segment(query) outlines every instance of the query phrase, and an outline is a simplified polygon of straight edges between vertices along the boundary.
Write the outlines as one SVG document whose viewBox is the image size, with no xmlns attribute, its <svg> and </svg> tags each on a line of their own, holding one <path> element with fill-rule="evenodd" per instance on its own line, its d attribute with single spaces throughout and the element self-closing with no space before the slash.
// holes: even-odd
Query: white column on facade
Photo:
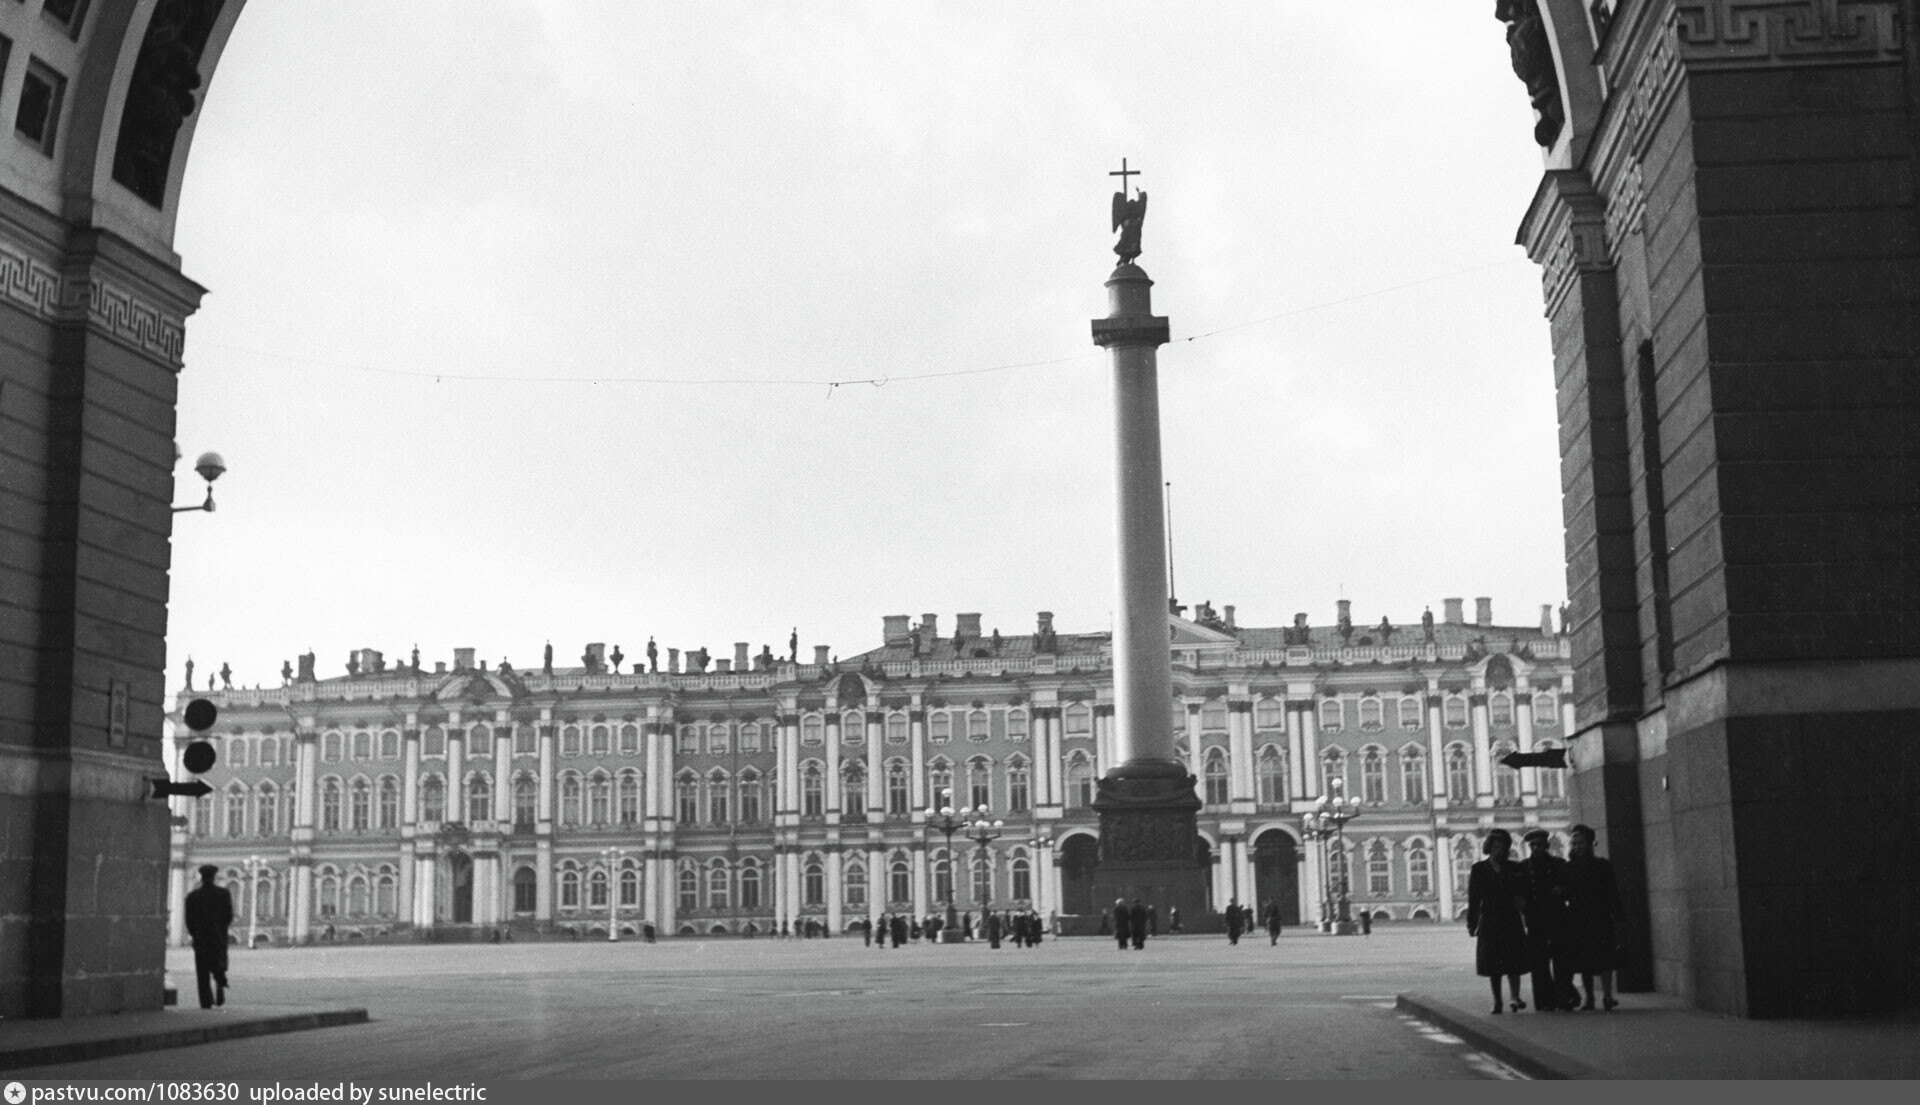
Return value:
<svg viewBox="0 0 1920 1105">
<path fill-rule="evenodd" d="M 512 803 L 513 799 L 512 754 L 516 726 L 503 710 L 496 717 L 494 725 L 493 766 L 494 783 L 492 797 L 493 820 L 502 824 L 510 824 L 513 819 Z"/>
<path fill-rule="evenodd" d="M 184 854 L 176 854 L 170 863 L 167 899 L 169 909 L 168 946 L 185 946 L 190 943 L 185 929 L 184 906 L 185 895 L 189 892 L 188 867 Z"/>
<path fill-rule="evenodd" d="M 830 935 L 839 936 L 843 927 L 844 865 L 845 854 L 839 845 L 829 845 L 824 851 L 826 882 L 827 927 Z"/>
<path fill-rule="evenodd" d="M 1303 902 L 1302 921 L 1307 924 L 1318 924 L 1322 919 L 1322 909 L 1325 899 L 1325 885 L 1326 873 L 1321 852 L 1325 846 L 1321 842 L 1308 841 L 1303 844 L 1305 856 L 1303 882 Z"/>
<path fill-rule="evenodd" d="M 1284 703 L 1284 714 L 1287 726 L 1289 786 L 1289 795 L 1297 799 L 1306 797 L 1302 713 L 1297 703 L 1289 700 Z"/>
<path fill-rule="evenodd" d="M 553 843 L 549 836 L 537 840 L 535 865 L 536 883 L 536 902 L 535 917 L 538 922 L 548 922 L 553 918 L 554 886 Z"/>
<path fill-rule="evenodd" d="M 643 921 L 654 922 L 658 931 L 664 921 L 664 914 L 661 908 L 663 902 L 661 889 L 665 881 L 662 861 L 657 851 L 649 850 L 642 865 L 645 882 L 640 901 Z"/>
<path fill-rule="evenodd" d="M 418 823 L 418 808 L 417 795 L 420 771 L 420 731 L 411 721 L 403 736 L 402 824 L 410 829 Z"/>
<path fill-rule="evenodd" d="M 1255 797 L 1252 739 L 1252 702 L 1248 699 L 1230 699 L 1228 704 L 1230 775 L 1231 781 L 1230 799 L 1252 801 Z"/>
<path fill-rule="evenodd" d="M 317 735 L 312 729 L 304 728 L 297 733 L 296 740 L 297 767 L 296 772 L 296 802 L 294 828 L 312 831 L 315 823 L 318 741 Z"/>
<path fill-rule="evenodd" d="M 1253 905 L 1257 908 L 1260 904 L 1256 898 L 1257 890 L 1255 883 L 1254 860 L 1252 841 L 1244 834 L 1237 843 L 1237 850 L 1240 875 L 1240 883 L 1243 893 L 1243 904 Z"/>
<path fill-rule="evenodd" d="M 911 752 L 911 809 L 917 822 L 923 820 L 923 811 L 930 807 L 932 796 L 928 794 L 925 757 L 926 735 L 925 709 L 917 702 L 912 705 L 909 717 Z M 1037 721 L 1029 731 L 1035 734 L 1036 762 L 1039 758 L 1038 753 Z M 1041 770 L 1036 763 L 1036 775 Z"/>
<path fill-rule="evenodd" d="M 419 889 L 417 896 L 420 912 L 415 924 L 428 928 L 434 924 L 437 916 L 437 864 L 434 855 L 417 857 L 416 883 Z"/>
<path fill-rule="evenodd" d="M 1204 801 L 1203 751 L 1201 744 L 1200 711 L 1201 705 L 1198 701 L 1184 700 L 1185 738 L 1188 746 L 1187 759 L 1188 772 L 1196 779 L 1196 789 Z"/>
<path fill-rule="evenodd" d="M 1561 734 L 1563 739 L 1571 738 L 1575 731 L 1576 713 L 1571 680 L 1564 681 L 1559 691 L 1559 698 L 1561 713 Z"/>
<path fill-rule="evenodd" d="M 539 772 L 537 802 L 538 832 L 550 836 L 553 830 L 554 813 L 555 731 L 550 708 L 542 708 L 539 726 Z"/>
<path fill-rule="evenodd" d="M 1064 772 L 1063 728 L 1064 722 L 1063 707 L 1056 705 L 1048 709 L 1047 724 L 1047 772 L 1050 790 L 1049 805 L 1057 807 L 1064 806 L 1066 802 Z"/>
<path fill-rule="evenodd" d="M 1094 705 L 1094 772 L 1096 778 L 1101 777 L 1115 764 L 1112 749 L 1112 741 L 1113 717 L 1111 704 L 1098 704 Z"/>
<path fill-rule="evenodd" d="M 1233 895 L 1229 882 L 1230 863 L 1228 858 L 1229 844 L 1223 837 L 1217 841 L 1212 851 L 1211 879 L 1216 912 L 1222 910 Z M 1094 905 L 1096 909 L 1105 908 L 1109 903 L 1095 901 Z"/>
<path fill-rule="evenodd" d="M 1431 683 L 1425 699 L 1429 738 L 1434 808 L 1445 808 L 1449 800 L 1447 786 L 1447 765 L 1445 760 L 1442 713 L 1442 700 L 1438 692 L 1437 683 Z"/>
<path fill-rule="evenodd" d="M 884 755 L 884 714 L 876 710 L 865 713 L 867 757 L 866 806 L 870 818 L 877 822 L 884 818 L 886 809 Z M 870 894 L 870 900 L 877 900 L 879 896 Z"/>
<path fill-rule="evenodd" d="M 1304 798 L 1317 799 L 1323 790 L 1322 767 L 1319 761 L 1318 722 L 1318 702 L 1309 693 L 1304 703 L 1305 708 L 1300 711 L 1303 787 L 1301 794 Z"/>
<path fill-rule="evenodd" d="M 1050 758 L 1047 716 L 1058 708 L 1050 705 L 1037 705 L 1029 708 L 1030 730 L 1034 748 L 1034 766 L 1032 782 L 1035 807 L 1044 807 L 1052 805 L 1052 778 L 1057 770 L 1056 762 Z"/>
<path fill-rule="evenodd" d="M 1434 843 L 1435 857 L 1435 875 L 1439 898 L 1440 920 L 1451 921 L 1455 912 L 1454 898 L 1453 837 L 1437 833 Z"/>
<path fill-rule="evenodd" d="M 842 789 L 840 776 L 841 758 L 841 724 L 838 711 L 830 700 L 824 720 L 825 752 L 824 807 L 829 823 L 837 823 L 842 807 Z"/>
<path fill-rule="evenodd" d="M 1518 750 L 1523 753 L 1530 753 L 1534 746 L 1531 692 L 1525 679 L 1518 681 L 1513 689 L 1514 703 L 1514 713 L 1518 734 Z M 1529 767 L 1520 771 L 1522 803 L 1525 808 L 1532 809 L 1538 806 L 1538 777 L 1541 769 Z"/>
<path fill-rule="evenodd" d="M 877 924 L 888 896 L 888 877 L 885 848 L 880 841 L 869 841 L 866 856 L 868 879 L 868 891 L 866 909 L 866 919 L 875 926 L 873 931 L 878 935 Z"/>
<path fill-rule="evenodd" d="M 1490 735 L 1488 724 L 1486 688 L 1478 684 L 1469 698 L 1471 715 L 1476 783 L 1476 806 L 1491 807 L 1493 792 L 1491 762 Z"/>
<path fill-rule="evenodd" d="M 914 896 L 913 901 L 914 917 L 925 917 L 929 911 L 929 902 L 931 898 L 931 874 L 927 847 L 917 842 L 911 851 Z"/>
<path fill-rule="evenodd" d="M 658 882 L 657 913 L 658 917 L 657 928 L 663 935 L 672 935 L 677 931 L 678 923 L 677 913 L 678 905 L 678 876 L 677 863 L 670 852 L 657 857 L 660 874 Z"/>
<path fill-rule="evenodd" d="M 460 715 L 457 711 L 451 713 L 446 724 L 446 800 L 447 808 L 445 820 L 465 823 L 468 819 L 467 794 L 464 777 L 465 769 L 466 730 L 460 723 Z"/>
<path fill-rule="evenodd" d="M 798 844 L 789 851 L 788 863 L 789 910 L 792 917 L 797 918 L 801 915 L 804 886 L 803 867 L 804 852 Z"/>
</svg>

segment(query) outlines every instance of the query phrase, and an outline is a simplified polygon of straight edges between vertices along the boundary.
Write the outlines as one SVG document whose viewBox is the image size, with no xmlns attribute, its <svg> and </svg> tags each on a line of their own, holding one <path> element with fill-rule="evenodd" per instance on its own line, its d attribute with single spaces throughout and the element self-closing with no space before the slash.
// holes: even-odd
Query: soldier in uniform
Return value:
<svg viewBox="0 0 1920 1105">
<path fill-rule="evenodd" d="M 1549 850 L 1550 837 L 1546 830 L 1534 827 L 1522 836 L 1530 854 L 1521 863 L 1527 955 L 1535 1010 L 1541 1012 L 1570 1008 L 1577 1003 L 1577 998 L 1569 1000 L 1573 986 L 1556 969 L 1556 960 L 1564 955 L 1562 944 L 1565 938 L 1565 899 L 1567 884 L 1566 861 L 1552 855 Z"/>
<path fill-rule="evenodd" d="M 198 868 L 203 884 L 189 893 L 185 901 L 185 922 L 193 950 L 200 1008 L 206 1009 L 224 1005 L 227 986 L 229 928 L 234 916 L 231 893 L 214 882 L 219 868 L 210 864 Z"/>
</svg>

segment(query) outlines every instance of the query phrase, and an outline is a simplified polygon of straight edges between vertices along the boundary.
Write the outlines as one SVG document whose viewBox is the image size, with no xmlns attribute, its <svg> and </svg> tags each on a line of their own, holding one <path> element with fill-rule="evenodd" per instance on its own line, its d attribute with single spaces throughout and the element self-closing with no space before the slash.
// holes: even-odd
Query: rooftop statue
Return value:
<svg viewBox="0 0 1920 1105">
<path fill-rule="evenodd" d="M 1149 196 L 1142 190 L 1137 192 L 1133 198 L 1128 197 L 1128 178 L 1140 172 L 1128 169 L 1124 157 L 1122 170 L 1108 173 L 1122 178 L 1122 189 L 1112 196 L 1112 229 L 1121 234 L 1113 249 L 1122 264 L 1131 264 L 1141 254 L 1141 233 Z"/>
</svg>

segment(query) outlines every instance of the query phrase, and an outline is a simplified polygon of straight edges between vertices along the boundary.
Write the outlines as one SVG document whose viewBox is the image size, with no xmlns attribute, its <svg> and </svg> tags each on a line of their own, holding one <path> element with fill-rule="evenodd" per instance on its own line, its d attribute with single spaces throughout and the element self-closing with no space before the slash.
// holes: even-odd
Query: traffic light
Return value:
<svg viewBox="0 0 1920 1105">
<path fill-rule="evenodd" d="M 182 765 L 196 776 L 212 768 L 217 761 L 217 753 L 212 743 L 205 739 L 205 734 L 216 724 L 218 709 L 209 699 L 197 698 L 188 703 L 182 714 L 183 720 L 196 738 L 187 745 L 182 754 Z M 153 792 L 150 797 L 159 798 L 182 796 L 197 798 L 211 792 L 213 788 L 203 780 L 197 779 L 186 782 L 175 782 L 164 777 L 152 777 Z"/>
</svg>

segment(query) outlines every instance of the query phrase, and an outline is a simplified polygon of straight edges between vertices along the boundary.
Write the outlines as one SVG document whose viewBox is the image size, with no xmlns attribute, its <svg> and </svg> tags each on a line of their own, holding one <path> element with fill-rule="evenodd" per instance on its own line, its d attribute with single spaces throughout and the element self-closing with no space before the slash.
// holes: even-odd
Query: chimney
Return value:
<svg viewBox="0 0 1920 1105">
<path fill-rule="evenodd" d="M 1225 624 L 1228 630 L 1232 630 L 1236 629 L 1235 620 L 1235 605 L 1228 604 L 1223 606 Z"/>
<path fill-rule="evenodd" d="M 435 675 L 443 675 L 447 673 L 447 665 L 445 661 L 435 661 Z"/>
<path fill-rule="evenodd" d="M 725 674 L 730 672 L 732 668 L 732 662 L 724 658 L 715 660 L 716 670 L 717 674 Z"/>
<path fill-rule="evenodd" d="M 475 653 L 475 648 L 456 648 L 455 653 L 454 666 L 456 671 L 463 670 L 470 670 L 474 669 Z"/>
<path fill-rule="evenodd" d="M 1308 628 L 1308 615 L 1303 612 L 1295 613 L 1293 625 L 1295 629 L 1304 629 Z"/>
<path fill-rule="evenodd" d="M 922 632 L 923 640 L 930 641 L 938 637 L 937 614 L 931 613 L 924 613 L 919 627 Z"/>
<path fill-rule="evenodd" d="M 1443 599 L 1444 616 L 1443 620 L 1446 624 L 1457 625 L 1464 624 L 1463 605 L 1464 599 L 1455 597 Z"/>
<path fill-rule="evenodd" d="M 749 655 L 749 642 L 736 642 L 733 663 L 734 669 L 743 672 L 748 671 L 751 666 Z"/>
<path fill-rule="evenodd" d="M 1037 633 L 1045 634 L 1053 630 L 1053 613 L 1048 611 L 1039 611 L 1037 615 Z"/>
<path fill-rule="evenodd" d="M 364 676 L 379 672 L 383 666 L 380 661 L 380 653 L 370 648 L 363 648 L 358 651 L 360 673 Z"/>
<path fill-rule="evenodd" d="M 981 636 L 981 615 L 977 613 L 961 613 L 956 615 L 956 636 L 970 640 L 977 639 Z"/>
<path fill-rule="evenodd" d="M 814 645 L 815 656 L 813 661 L 814 665 L 824 667 L 830 663 L 830 645 Z"/>
<path fill-rule="evenodd" d="M 604 642 L 590 643 L 585 646 L 586 667 L 595 672 L 604 671 L 606 667 L 606 647 Z"/>
<path fill-rule="evenodd" d="M 1551 604 L 1541 604 L 1540 613 L 1539 631 L 1544 636 L 1553 636 L 1553 608 Z"/>
<path fill-rule="evenodd" d="M 680 672 L 680 650 L 677 648 L 668 648 L 669 660 L 667 669 L 668 673 L 677 674 Z"/>
<path fill-rule="evenodd" d="M 883 617 L 883 643 L 890 646 L 910 643 L 910 615 L 890 615 Z"/>
<path fill-rule="evenodd" d="M 1493 621 L 1490 597 L 1476 597 L 1476 625 L 1484 627 L 1493 626 Z"/>
<path fill-rule="evenodd" d="M 1350 600 L 1341 599 L 1337 601 L 1337 624 L 1343 627 L 1351 626 Z"/>
</svg>

